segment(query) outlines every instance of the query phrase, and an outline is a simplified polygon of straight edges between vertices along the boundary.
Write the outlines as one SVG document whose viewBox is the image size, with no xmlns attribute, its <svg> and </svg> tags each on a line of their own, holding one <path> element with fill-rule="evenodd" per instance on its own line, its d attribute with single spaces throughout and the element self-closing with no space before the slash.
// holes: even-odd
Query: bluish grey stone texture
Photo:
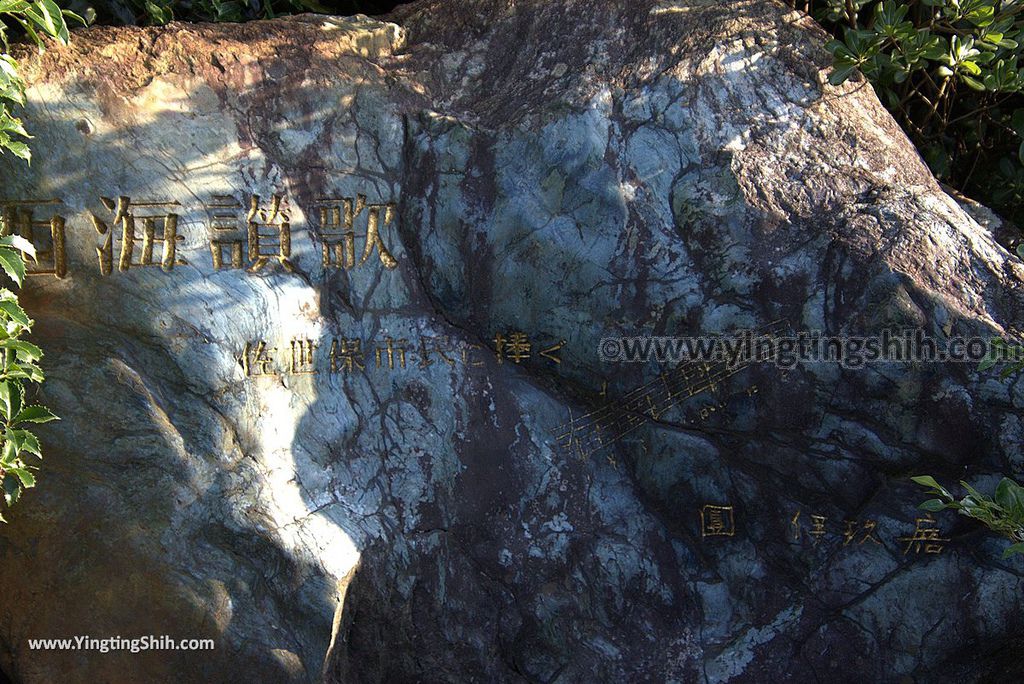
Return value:
<svg viewBox="0 0 1024 684">
<path fill-rule="evenodd" d="M 1020 677 L 1022 560 L 999 560 L 1004 543 L 952 514 L 936 515 L 939 540 L 913 544 L 922 492 L 906 478 L 922 472 L 989 485 L 1024 468 L 1024 389 L 968 364 L 885 363 L 854 370 L 831 364 L 750 367 L 655 416 L 640 409 L 637 429 L 603 450 L 581 454 L 558 445 L 558 427 L 591 411 L 611 411 L 664 368 L 602 361 L 598 342 L 609 336 L 723 333 L 784 320 L 794 329 L 858 335 L 911 325 L 936 337 L 1020 334 L 1024 266 L 941 189 L 864 80 L 830 87 L 826 36 L 810 19 L 775 2 L 597 2 L 577 0 L 423 0 L 382 20 L 304 16 L 250 24 L 78 30 L 69 49 L 22 57 L 30 85 L 26 123 L 35 134 L 33 165 L 4 167 L 0 201 L 59 199 L 67 224 L 67 278 L 33 277 L 24 294 L 49 377 L 40 397 L 64 419 L 46 427 L 40 482 L 0 530 L 3 664 L 19 681 L 544 682 L 994 681 Z M 246 221 L 278 226 L 267 202 L 287 197 L 292 243 L 287 267 L 276 257 L 259 269 L 213 267 L 213 198 L 230 197 Z M 121 234 L 103 197 L 175 202 L 180 265 L 118 269 Z M 362 196 L 379 207 L 380 237 L 395 267 L 377 250 L 349 269 L 323 266 L 324 201 Z M 166 635 L 216 638 L 214 652 L 31 652 L 28 637 Z M 314 340 L 317 374 L 292 373 L 292 340 Z M 100 273 L 102 239 L 92 215 L 115 232 L 112 273 Z M 262 340 L 284 370 L 270 373 L 250 351 Z M 362 260 L 369 210 L 356 214 L 355 259 Z M 347 367 L 339 343 L 356 339 L 366 353 Z M 529 358 L 513 358 L 516 331 L 530 338 Z"/>
</svg>

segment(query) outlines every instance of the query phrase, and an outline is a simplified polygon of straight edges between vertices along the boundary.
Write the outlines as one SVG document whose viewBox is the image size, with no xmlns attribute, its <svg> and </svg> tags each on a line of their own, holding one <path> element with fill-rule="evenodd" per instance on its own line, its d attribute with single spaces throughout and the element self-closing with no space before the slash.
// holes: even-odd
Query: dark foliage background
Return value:
<svg viewBox="0 0 1024 684">
<path fill-rule="evenodd" d="M 834 57 L 833 84 L 864 74 L 940 180 L 992 208 L 1019 226 L 1024 225 L 1024 0 L 786 0 L 790 6 L 808 12 L 837 38 L 827 45 Z"/>
</svg>

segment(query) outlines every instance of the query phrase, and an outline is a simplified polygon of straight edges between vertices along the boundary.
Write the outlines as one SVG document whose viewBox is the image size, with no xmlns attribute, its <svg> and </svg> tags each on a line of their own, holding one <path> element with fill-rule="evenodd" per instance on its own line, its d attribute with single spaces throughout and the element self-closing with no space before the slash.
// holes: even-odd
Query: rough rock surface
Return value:
<svg viewBox="0 0 1024 684">
<path fill-rule="evenodd" d="M 723 381 L 717 411 L 694 419 L 698 396 L 588 459 L 560 451 L 551 433 L 568 418 L 620 398 L 660 369 L 602 363 L 597 342 L 608 335 L 719 333 L 785 318 L 794 328 L 864 334 L 890 326 L 916 326 L 935 336 L 1012 333 L 1024 312 L 1024 267 L 942 191 L 864 81 L 829 87 L 824 35 L 809 19 L 772 2 L 433 1 L 409 5 L 385 21 L 304 16 L 255 24 L 77 31 L 72 48 L 23 58 L 31 86 L 26 121 L 36 135 L 34 165 L 4 172 L 0 200 L 60 199 L 67 222 L 68 277 L 32 279 L 25 295 L 50 377 L 40 397 L 64 419 L 42 431 L 47 456 L 39 481 L 2 533 L 0 632 L 4 669 L 20 681 L 538 681 L 975 681 L 1020 675 L 1022 560 L 999 561 L 1002 544 L 963 520 L 940 513 L 943 553 L 906 552 L 921 494 L 905 478 L 920 471 L 987 482 L 1024 468 L 1024 389 L 963 364 L 805 365 L 783 374 L 762 366 Z M 212 268 L 207 201 L 246 193 L 290 198 L 293 273 Z M 100 197 L 177 201 L 180 264 L 171 269 L 131 267 L 100 276 L 92 213 L 114 225 Z M 317 198 L 358 196 L 397 206 L 383 239 L 399 265 L 324 270 L 314 229 Z M 407 367 L 381 368 L 371 354 L 348 372 L 247 377 L 243 344 L 263 339 L 285 349 L 298 337 L 409 341 Z M 27 638 L 84 635 L 215 637 L 214 652 L 30 652 Z M 734 537 L 703 537 L 699 514 L 705 504 L 734 506 Z M 523 330 L 536 341 L 529 361 L 498 363 L 496 335 Z M 447 338 L 467 354 L 425 365 L 415 352 L 421 339 Z M 880 542 L 844 544 L 844 523 L 870 521 Z M 558 365 L 537 353 L 550 342 L 565 339 Z M 828 535 L 811 536 L 812 514 L 826 518 Z"/>
</svg>

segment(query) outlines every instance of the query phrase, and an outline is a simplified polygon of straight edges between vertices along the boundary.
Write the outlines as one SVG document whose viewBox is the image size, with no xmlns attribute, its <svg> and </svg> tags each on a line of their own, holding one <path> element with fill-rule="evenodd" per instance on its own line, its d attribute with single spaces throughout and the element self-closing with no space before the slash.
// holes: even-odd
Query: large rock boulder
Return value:
<svg viewBox="0 0 1024 684">
<path fill-rule="evenodd" d="M 630 404 L 631 392 L 667 371 L 656 364 L 613 364 L 598 354 L 602 337 L 726 332 L 785 320 L 793 329 L 864 335 L 909 325 L 937 338 L 1014 334 L 1024 308 L 1024 267 L 945 194 L 864 81 L 829 87 L 825 34 L 806 17 L 773 2 L 423 1 L 382 21 L 305 16 L 251 24 L 77 31 L 71 48 L 21 57 L 31 84 L 25 120 L 36 136 L 31 169 L 8 161 L 0 194 L 9 222 L 47 248 L 63 222 L 63 264 L 49 254 L 24 292 L 49 377 L 40 397 L 64 419 L 41 430 L 46 458 L 39 481 L 2 530 L 0 631 L 4 668 L 18 681 L 666 681 L 933 681 L 1019 675 L 1021 560 L 999 561 L 1000 542 L 948 513 L 922 524 L 914 473 L 986 481 L 1022 470 L 1024 388 L 964 363 L 802 364 L 784 373 L 767 363 L 748 367 L 694 397 L 655 408 Z M 29 638 L 166 636 L 215 639 L 215 651 L 30 650 Z M 633 430 L 600 450 L 558 441 L 562 425 L 593 411 Z"/>
</svg>

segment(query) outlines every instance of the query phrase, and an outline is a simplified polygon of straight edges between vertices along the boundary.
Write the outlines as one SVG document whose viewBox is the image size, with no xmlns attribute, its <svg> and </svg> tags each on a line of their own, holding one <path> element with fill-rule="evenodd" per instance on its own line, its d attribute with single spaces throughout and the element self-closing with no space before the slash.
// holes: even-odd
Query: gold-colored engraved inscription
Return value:
<svg viewBox="0 0 1024 684">
<path fill-rule="evenodd" d="M 227 195 L 217 195 L 207 205 L 209 221 L 208 225 L 211 233 L 210 246 L 214 269 L 219 270 L 225 268 L 224 256 L 226 248 L 229 262 L 227 268 L 238 269 L 243 268 L 243 239 L 229 237 L 231 233 L 238 233 L 239 214 L 243 206 L 234 197 Z"/>
<path fill-rule="evenodd" d="M 270 348 L 264 340 L 249 341 L 239 358 L 247 376 L 287 374 L 306 375 L 317 374 L 326 367 L 329 359 L 329 373 L 352 373 L 366 370 L 369 357 L 371 370 L 402 371 L 413 365 L 420 368 L 441 365 L 454 368 L 460 365 L 471 368 L 485 367 L 488 350 L 483 344 L 461 343 L 457 347 L 449 337 L 420 336 L 418 345 L 411 344 L 408 339 L 389 336 L 379 340 L 352 338 L 331 339 L 330 354 L 318 355 L 316 349 L 327 348 L 326 342 L 317 342 L 304 338 L 292 338 L 287 345 L 281 345 L 281 359 L 278 363 L 273 357 L 279 348 Z M 598 425 L 596 439 L 600 442 L 602 431 Z M 505 345 L 500 348 L 506 356 L 509 348 Z M 559 362 L 548 358 L 553 363 Z"/>
<path fill-rule="evenodd" d="M 705 505 L 700 509 L 701 533 L 702 537 L 726 536 L 731 537 L 735 535 L 735 522 L 733 506 Z"/>
<path fill-rule="evenodd" d="M 260 196 L 254 194 L 249 196 L 245 219 L 244 255 L 248 258 L 243 261 L 243 238 L 238 235 L 241 213 L 244 206 L 233 197 L 225 195 L 215 196 L 207 205 L 211 235 L 210 248 L 214 269 L 219 270 L 227 268 L 238 269 L 247 266 L 248 273 L 256 273 L 275 263 L 287 272 L 294 272 L 294 265 L 291 261 L 291 226 L 287 198 L 274 194 L 268 202 L 263 202 Z M 225 255 L 230 259 L 230 266 L 226 266 Z"/>
<path fill-rule="evenodd" d="M 922 550 L 927 554 L 939 554 L 943 551 L 945 544 L 951 539 L 941 537 L 941 532 L 934 519 L 929 514 L 924 517 L 918 517 L 915 521 L 915 528 L 912 536 L 898 538 L 900 542 L 905 542 L 904 555 L 908 554 L 912 549 L 915 554 L 919 554 Z"/>
<path fill-rule="evenodd" d="M 552 361 L 557 364 L 561 364 L 561 360 L 558 354 L 565 345 L 567 341 L 561 340 L 560 342 L 546 349 L 540 351 L 539 355 Z"/>
<path fill-rule="evenodd" d="M 394 222 L 397 207 L 392 203 L 368 203 L 366 195 L 358 194 L 355 198 L 321 198 L 316 201 L 322 241 L 322 263 L 325 268 L 339 268 L 350 269 L 356 267 L 356 225 L 362 214 L 366 212 L 366 227 L 364 247 L 358 265 L 364 265 L 376 251 L 381 264 L 389 270 L 398 267 L 398 262 L 386 247 L 381 236 L 382 228 Z"/>
<path fill-rule="evenodd" d="M 277 375 L 272 367 L 273 362 L 273 354 L 277 351 L 276 348 L 268 348 L 265 341 L 260 340 L 254 343 L 247 342 L 243 352 L 239 359 L 244 374 L 248 377 L 270 375 Z"/>
<path fill-rule="evenodd" d="M 288 197 L 276 194 L 267 199 L 249 193 L 242 202 L 232 195 L 215 195 L 204 205 L 208 216 L 209 244 L 214 270 L 243 269 L 256 274 L 276 265 L 284 272 L 296 272 L 292 257 L 292 223 Z M 117 198 L 100 197 L 103 211 L 88 213 L 89 221 L 103 241 L 96 249 L 101 275 L 110 275 L 115 270 L 126 271 L 135 266 L 160 266 L 165 272 L 188 263 L 177 256 L 185 236 L 177 234 L 182 213 L 180 202 L 171 200 L 145 200 L 120 194 Z M 366 194 L 348 198 L 320 198 L 315 206 L 321 229 L 324 268 L 353 268 L 370 262 L 376 252 L 379 263 L 389 270 L 397 268 L 398 262 L 384 242 L 385 229 L 397 221 L 397 205 L 393 202 L 368 202 Z M 65 244 L 69 220 L 54 211 L 42 218 L 43 206 L 64 204 L 60 199 L 26 200 L 0 200 L 0 230 L 26 237 L 36 248 L 36 263 L 26 262 L 26 275 L 48 275 L 63 279 L 68 273 Z M 358 238 L 363 238 L 362 250 L 357 249 Z"/>
<path fill-rule="evenodd" d="M 895 538 L 903 547 L 902 555 L 915 554 L 940 554 L 951 539 L 942 537 L 936 521 L 929 515 L 915 519 L 915 529 L 911 535 Z M 843 548 L 859 547 L 868 544 L 885 548 L 885 544 L 878 536 L 878 525 L 876 520 L 845 519 L 843 523 L 844 527 L 841 534 Z M 813 514 L 807 517 L 807 524 L 802 523 L 802 513 L 798 509 L 789 522 L 791 532 L 789 536 L 792 542 L 799 543 L 804 539 L 805 535 L 811 539 L 811 546 L 817 546 L 820 540 L 828 533 L 825 516 Z"/>
<path fill-rule="evenodd" d="M 257 195 L 251 195 L 249 211 L 246 218 L 248 229 L 248 254 L 251 264 L 248 270 L 254 274 L 276 260 L 287 272 L 294 272 L 294 267 L 290 260 L 291 252 L 291 232 L 290 217 L 282 196 L 276 194 L 271 197 L 269 208 L 261 205 L 261 198 Z"/>
<path fill-rule="evenodd" d="M 856 520 L 844 520 L 845 529 L 843 535 L 843 547 L 848 546 L 860 535 L 857 545 L 861 545 L 869 541 L 877 545 L 882 545 L 882 543 L 875 535 L 875 530 L 877 526 L 877 522 L 873 520 L 866 520 L 862 523 Z"/>
<path fill-rule="evenodd" d="M 472 367 L 481 367 L 485 365 L 483 360 L 470 360 L 474 352 L 483 351 L 483 345 L 471 344 L 462 347 L 462 359 L 464 365 Z"/>
<path fill-rule="evenodd" d="M 118 271 L 127 271 L 133 266 L 159 266 L 165 271 L 171 271 L 175 265 L 186 263 L 176 257 L 177 243 L 184 238 L 177 233 L 178 215 L 167 209 L 181 206 L 176 201 L 133 201 L 130 197 L 121 196 L 116 199 L 101 197 L 102 204 L 113 217 L 110 224 L 95 214 L 91 216 L 93 225 L 98 234 L 104 237 L 103 245 L 96 248 L 101 275 L 109 275 L 113 272 L 114 230 L 119 225 L 121 229 L 121 246 L 118 259 Z M 133 261 L 136 243 L 141 238 L 136 233 L 136 221 L 142 222 L 141 255 L 139 261 Z M 154 248 L 158 243 L 162 244 L 162 252 L 159 264 L 153 260 Z"/>
<path fill-rule="evenodd" d="M 377 251 L 381 262 L 387 270 L 397 268 L 398 263 L 385 246 L 380 236 L 381 216 L 383 211 L 383 225 L 390 225 L 394 219 L 395 207 L 392 203 L 367 205 L 368 216 L 366 242 L 362 258 L 359 264 L 363 264 L 369 259 L 373 252 Z"/>
<path fill-rule="evenodd" d="M 790 522 L 794 542 L 799 542 L 805 532 L 812 540 L 812 545 L 816 546 L 827 532 L 826 525 L 827 517 L 817 514 L 813 514 L 809 515 L 810 525 L 806 530 L 800 522 L 801 516 L 801 511 L 797 510 Z"/>
<path fill-rule="evenodd" d="M 315 363 L 315 351 L 320 345 L 306 339 L 292 339 L 290 343 L 291 356 L 289 369 L 291 374 L 315 374 L 317 371 Z"/>
<path fill-rule="evenodd" d="M 355 230 L 356 202 L 361 199 L 365 205 L 365 197 L 361 195 L 357 199 L 349 198 L 323 198 L 318 201 L 322 247 L 322 263 L 325 268 L 338 267 L 349 269 L 355 267 Z"/>
<path fill-rule="evenodd" d="M 357 369 L 366 370 L 363 361 L 365 357 L 362 351 L 362 340 L 345 338 L 332 341 L 330 356 L 330 369 L 332 373 L 342 372 L 351 373 Z"/>
<path fill-rule="evenodd" d="M 450 366 L 455 366 L 455 360 L 448 354 L 451 350 L 451 346 L 448 338 L 441 338 L 420 336 L 419 340 L 420 366 L 423 367 L 428 367 L 434 364 L 432 358 L 435 354 L 440 361 Z"/>
<path fill-rule="evenodd" d="M 522 332 L 517 331 L 509 333 L 507 338 L 499 332 L 494 339 L 496 356 L 499 363 L 503 363 L 506 358 L 517 364 L 529 359 L 531 355 L 532 346 L 527 335 Z"/>
<path fill-rule="evenodd" d="M 396 357 L 400 368 L 406 368 L 406 353 L 405 345 L 407 341 L 403 339 L 396 340 L 387 336 L 385 348 L 376 347 L 376 362 L 377 368 L 381 368 L 383 364 L 381 359 L 386 356 L 388 369 L 393 370 L 396 366 Z"/>
<path fill-rule="evenodd" d="M 37 214 L 41 207 L 61 204 L 60 200 L 52 199 L 8 202 L 3 204 L 0 213 L 0 235 L 19 235 L 24 238 L 36 248 L 36 260 L 26 259 L 26 276 L 51 275 L 63 280 L 67 273 L 65 242 L 66 218 L 51 211 L 49 219 L 38 218 Z M 41 229 L 42 235 L 37 234 L 37 229 Z"/>
</svg>

